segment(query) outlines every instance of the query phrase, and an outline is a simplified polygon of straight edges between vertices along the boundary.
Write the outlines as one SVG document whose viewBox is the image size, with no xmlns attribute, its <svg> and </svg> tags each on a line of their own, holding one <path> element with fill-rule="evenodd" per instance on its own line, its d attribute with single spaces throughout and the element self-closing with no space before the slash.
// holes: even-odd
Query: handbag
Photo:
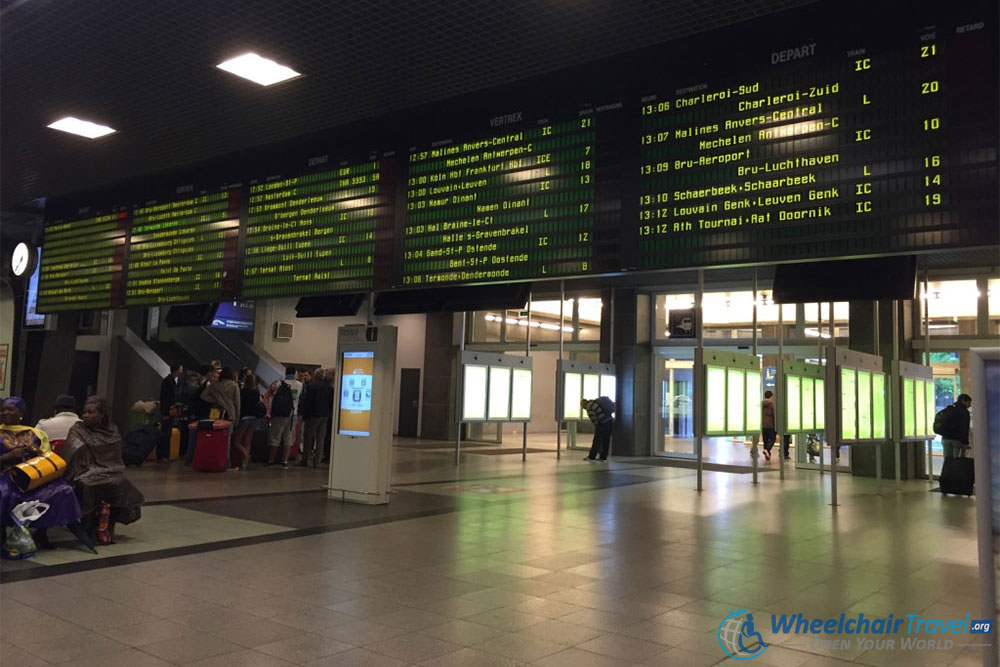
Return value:
<svg viewBox="0 0 1000 667">
<path fill-rule="evenodd" d="M 13 482 L 21 492 L 28 492 L 63 476 L 67 465 L 65 459 L 53 452 L 49 452 L 15 465 L 11 470 L 11 478 Z"/>
</svg>

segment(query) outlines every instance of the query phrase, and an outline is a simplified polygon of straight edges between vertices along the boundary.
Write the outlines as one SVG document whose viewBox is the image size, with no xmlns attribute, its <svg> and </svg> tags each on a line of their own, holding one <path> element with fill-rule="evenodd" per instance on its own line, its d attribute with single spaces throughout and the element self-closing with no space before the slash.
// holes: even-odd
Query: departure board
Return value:
<svg viewBox="0 0 1000 667">
<path fill-rule="evenodd" d="M 758 53 L 746 52 L 699 78 L 682 79 L 684 85 L 643 97 L 638 112 L 641 118 L 638 211 L 639 268 L 712 265 L 910 252 L 930 247 L 956 247 L 995 242 L 997 136 L 995 26 L 974 22 L 933 26 L 891 37 L 882 30 L 868 39 L 852 31 L 834 40 L 784 38 Z M 991 103 L 971 103 L 985 96 Z"/>
<path fill-rule="evenodd" d="M 79 219 L 53 221 L 44 227 L 37 305 L 38 313 L 50 313 L 62 311 L 117 308 L 122 305 L 122 284 L 128 222 L 128 211 L 113 209 L 106 213 Z"/>
<path fill-rule="evenodd" d="M 242 288 L 243 298 L 373 290 L 377 271 L 388 278 L 390 272 L 394 198 L 393 160 L 384 157 L 291 177 L 276 176 L 251 184 Z M 310 161 L 328 162 L 327 155 Z"/>
<path fill-rule="evenodd" d="M 421 286 L 452 283 L 482 283 L 584 274 L 593 271 L 597 119 L 591 114 L 576 118 L 516 128 L 464 141 L 447 142 L 409 152 L 407 207 L 403 245 L 402 281 L 405 286 Z"/>
<path fill-rule="evenodd" d="M 126 306 L 160 304 L 225 301 L 235 299 L 237 247 L 239 236 L 240 186 L 164 202 L 149 202 L 133 210 L 126 281 Z"/>
</svg>

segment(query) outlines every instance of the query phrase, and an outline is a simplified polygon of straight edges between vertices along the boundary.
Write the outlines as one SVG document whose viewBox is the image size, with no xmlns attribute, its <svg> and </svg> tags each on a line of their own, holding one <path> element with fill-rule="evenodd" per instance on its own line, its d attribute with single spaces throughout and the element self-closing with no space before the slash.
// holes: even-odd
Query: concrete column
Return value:
<svg viewBox="0 0 1000 667">
<path fill-rule="evenodd" d="M 456 434 L 454 420 L 455 372 L 456 349 L 453 343 L 454 324 L 455 314 L 450 313 L 428 313 L 426 317 L 423 392 L 423 402 L 421 410 L 421 437 L 430 439 L 453 440 Z"/>
<path fill-rule="evenodd" d="M 652 450 L 650 435 L 649 414 L 651 398 L 650 380 L 651 349 L 649 336 L 652 301 L 650 295 L 631 289 L 615 289 L 613 310 L 608 295 L 604 295 L 604 313 L 608 314 L 602 316 L 601 360 L 609 359 L 608 328 L 602 320 L 613 317 L 614 327 L 614 360 L 619 375 L 616 422 L 612 443 L 612 454 L 623 456 L 649 456 Z"/>
</svg>

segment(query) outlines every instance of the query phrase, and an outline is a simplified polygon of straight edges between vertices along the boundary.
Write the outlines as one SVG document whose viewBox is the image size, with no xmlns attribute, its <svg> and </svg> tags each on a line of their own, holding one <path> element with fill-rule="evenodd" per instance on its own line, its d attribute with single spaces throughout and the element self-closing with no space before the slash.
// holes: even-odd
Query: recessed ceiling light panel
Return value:
<svg viewBox="0 0 1000 667">
<path fill-rule="evenodd" d="M 261 85 L 266 86 L 300 76 L 302 75 L 290 68 L 251 52 L 225 61 L 217 65 L 217 67 L 236 75 L 250 80 Z"/>
<path fill-rule="evenodd" d="M 98 138 L 116 132 L 113 128 L 88 121 L 79 119 L 71 116 L 67 116 L 48 125 L 49 128 L 83 136 L 92 139 Z"/>
</svg>

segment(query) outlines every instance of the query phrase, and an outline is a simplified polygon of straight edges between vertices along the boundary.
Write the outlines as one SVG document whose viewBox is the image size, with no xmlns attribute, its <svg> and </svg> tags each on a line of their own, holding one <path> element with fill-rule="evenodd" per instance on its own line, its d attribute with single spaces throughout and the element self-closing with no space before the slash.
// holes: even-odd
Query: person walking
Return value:
<svg viewBox="0 0 1000 667">
<path fill-rule="evenodd" d="M 583 458 L 586 461 L 606 461 L 609 453 L 611 439 L 614 427 L 614 414 L 616 407 L 613 401 L 604 395 L 593 400 L 581 399 L 581 407 L 587 410 L 588 417 L 594 425 L 595 431 L 591 448 L 587 457 Z"/>
<path fill-rule="evenodd" d="M 766 460 L 770 462 L 771 456 L 771 452 L 776 440 L 775 415 L 774 392 L 767 389 L 764 393 L 764 399 L 761 403 L 761 430 L 763 442 L 763 452 Z"/>
</svg>

